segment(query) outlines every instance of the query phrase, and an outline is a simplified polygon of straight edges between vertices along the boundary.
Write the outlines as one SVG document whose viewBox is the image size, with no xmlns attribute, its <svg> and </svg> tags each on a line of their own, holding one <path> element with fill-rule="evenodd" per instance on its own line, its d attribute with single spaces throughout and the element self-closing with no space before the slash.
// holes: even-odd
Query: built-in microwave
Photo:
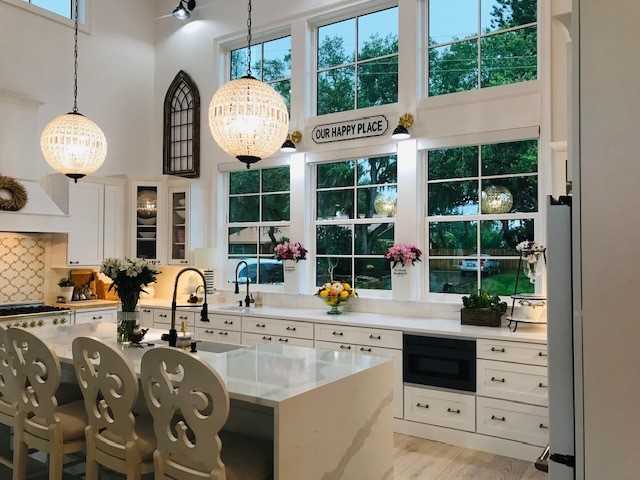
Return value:
<svg viewBox="0 0 640 480">
<path fill-rule="evenodd" d="M 403 338 L 403 378 L 404 382 L 471 392 L 476 392 L 476 341 L 405 334 Z"/>
</svg>

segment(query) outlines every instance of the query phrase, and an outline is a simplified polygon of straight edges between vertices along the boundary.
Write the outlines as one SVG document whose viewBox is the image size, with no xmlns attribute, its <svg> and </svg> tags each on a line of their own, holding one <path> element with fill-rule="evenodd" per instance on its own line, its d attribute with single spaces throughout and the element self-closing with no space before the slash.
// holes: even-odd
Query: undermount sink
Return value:
<svg viewBox="0 0 640 480">
<path fill-rule="evenodd" d="M 197 351 L 217 353 L 222 353 L 242 348 L 244 347 L 242 345 L 238 345 L 218 342 L 206 341 L 199 341 L 196 347 Z"/>
<path fill-rule="evenodd" d="M 251 311 L 251 307 L 238 306 L 237 305 L 233 306 L 221 307 L 220 310 L 230 311 L 241 312 L 246 312 L 244 313 Z"/>
</svg>

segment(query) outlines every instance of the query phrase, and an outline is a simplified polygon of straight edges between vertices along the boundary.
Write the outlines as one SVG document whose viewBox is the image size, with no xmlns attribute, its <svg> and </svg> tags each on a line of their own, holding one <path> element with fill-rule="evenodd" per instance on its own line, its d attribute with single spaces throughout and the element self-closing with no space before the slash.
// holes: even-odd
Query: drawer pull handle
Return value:
<svg viewBox="0 0 640 480">
<path fill-rule="evenodd" d="M 163 318 L 167 318 L 167 315 L 165 314 L 159 314 L 159 317 Z"/>
<path fill-rule="evenodd" d="M 290 326 L 286 327 L 286 330 L 289 331 L 296 331 L 296 327 L 288 327 Z"/>
<path fill-rule="evenodd" d="M 226 320 L 225 319 L 224 324 L 233 325 L 233 321 L 230 321 Z"/>
<path fill-rule="evenodd" d="M 381 337 L 379 334 L 378 336 L 370 335 L 369 339 L 370 338 L 371 339 L 380 340 L 381 338 Z"/>
<path fill-rule="evenodd" d="M 189 318 L 186 316 L 180 316 L 179 318 L 183 320 L 185 320 Z"/>
<path fill-rule="evenodd" d="M 500 349 L 493 347 L 491 349 L 492 352 L 496 352 L 505 353 L 505 348 L 498 348 Z"/>
<path fill-rule="evenodd" d="M 149 313 L 152 311 L 148 309 L 143 309 L 143 312 L 148 313 Z"/>
<path fill-rule="evenodd" d="M 540 357 L 546 357 L 548 356 L 547 353 L 541 352 L 539 352 L 538 355 Z"/>
<path fill-rule="evenodd" d="M 228 334 L 228 332 L 219 332 L 219 335 L 227 336 Z"/>
<path fill-rule="evenodd" d="M 96 316 L 92 317 L 94 319 L 92 320 L 97 320 L 102 319 L 102 316 Z"/>
<path fill-rule="evenodd" d="M 332 334 L 336 336 L 342 336 L 345 334 L 342 332 L 338 332 L 334 331 Z"/>
<path fill-rule="evenodd" d="M 263 328 L 267 327 L 266 326 L 265 324 L 258 324 L 260 323 L 256 324 L 256 327 Z"/>
<path fill-rule="evenodd" d="M 285 338 L 279 338 L 278 341 L 283 342 L 284 342 L 288 343 L 289 341 L 289 339 Z"/>
<path fill-rule="evenodd" d="M 265 340 L 271 341 L 272 339 L 272 337 L 269 337 L 263 336 L 262 339 Z"/>
<path fill-rule="evenodd" d="M 540 423 L 539 426 L 540 429 L 548 429 L 550 428 L 542 423 Z"/>
<path fill-rule="evenodd" d="M 492 414 L 491 419 L 494 420 L 505 422 L 506 420 L 507 419 L 503 416 L 504 417 L 496 417 L 494 414 L 493 416 Z"/>
<path fill-rule="evenodd" d="M 503 378 L 500 379 L 495 377 L 491 377 L 491 381 L 496 382 L 505 383 L 505 379 Z"/>
<path fill-rule="evenodd" d="M 538 386 L 540 387 L 538 388 L 548 388 L 548 385 L 546 385 L 540 382 Z"/>
<path fill-rule="evenodd" d="M 448 407 L 447 412 L 452 413 L 460 414 L 461 412 L 461 410 L 459 409 L 454 410 L 450 408 L 449 409 Z"/>
<path fill-rule="evenodd" d="M 422 405 L 421 403 L 417 403 L 416 406 L 416 407 L 428 409 L 429 408 L 429 404 Z"/>
<path fill-rule="evenodd" d="M 350 350 L 351 348 L 351 346 L 347 345 L 340 345 L 340 349 L 345 349 Z"/>
<path fill-rule="evenodd" d="M 360 350 L 366 352 L 372 352 L 372 349 L 371 348 L 367 348 L 361 347 Z"/>
<path fill-rule="evenodd" d="M 214 333 L 210 330 L 205 330 L 205 333 Z"/>
</svg>

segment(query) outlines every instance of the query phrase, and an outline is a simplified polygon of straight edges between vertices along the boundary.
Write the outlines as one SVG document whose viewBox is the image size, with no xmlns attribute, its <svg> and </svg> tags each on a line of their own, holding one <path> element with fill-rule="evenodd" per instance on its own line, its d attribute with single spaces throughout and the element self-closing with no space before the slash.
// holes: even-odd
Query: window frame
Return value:
<svg viewBox="0 0 640 480">
<path fill-rule="evenodd" d="M 32 4 L 30 0 L 0 0 L 2 2 L 10 4 L 30 13 L 34 14 L 72 28 L 74 27 L 73 11 L 74 1 L 70 0 L 71 4 L 71 17 L 65 17 L 45 8 Z M 84 33 L 91 33 L 91 4 L 92 0 L 79 0 L 79 22 L 78 29 Z"/>
<path fill-rule="evenodd" d="M 260 181 L 260 191 L 256 193 L 240 194 L 230 195 L 231 179 L 231 173 L 236 172 L 242 172 L 247 170 L 237 163 L 231 164 L 225 164 L 228 168 L 220 168 L 219 171 L 222 175 L 222 189 L 224 199 L 223 206 L 224 210 L 221 213 L 224 219 L 221 243 L 224 249 L 223 254 L 224 265 L 223 269 L 223 276 L 220 282 L 222 289 L 232 288 L 233 282 L 228 280 L 233 277 L 234 272 L 229 270 L 230 261 L 233 255 L 229 253 L 229 232 L 230 228 L 254 227 L 258 229 L 258 239 L 256 244 L 257 248 L 255 258 L 271 258 L 264 254 L 260 254 L 260 244 L 259 242 L 260 228 L 273 226 L 278 227 L 286 227 L 291 228 L 291 214 L 288 221 L 275 221 L 239 222 L 232 223 L 229 218 L 230 200 L 232 196 L 235 197 L 251 195 L 259 195 L 260 215 L 262 207 L 262 196 L 266 193 L 262 191 L 262 184 Z M 255 168 L 251 170 L 263 170 L 282 167 L 289 167 L 289 189 L 286 193 L 291 194 L 292 187 L 291 174 L 291 168 L 289 162 L 277 161 L 262 161 L 259 168 Z M 251 283 L 252 288 L 268 293 L 284 293 L 284 284 L 271 284 Z M 286 192 L 266 192 L 267 195 L 271 195 Z M 291 195 L 290 200 L 291 205 Z"/>
<path fill-rule="evenodd" d="M 460 303 L 465 294 L 430 292 L 430 259 L 463 260 L 471 255 L 430 256 L 430 224 L 437 222 L 477 222 L 475 250 L 479 259 L 481 253 L 481 222 L 500 220 L 533 220 L 534 240 L 540 242 L 544 235 L 542 224 L 544 219 L 543 200 L 546 190 L 543 185 L 542 146 L 538 127 L 534 128 L 524 128 L 449 138 L 418 142 L 418 155 L 423 172 L 420 177 L 422 186 L 420 190 L 423 222 L 421 230 L 421 242 L 424 247 L 424 268 L 420 298 L 428 302 Z M 537 177 L 537 211 L 499 214 L 482 214 L 480 202 L 478 214 L 444 215 L 429 215 L 428 197 L 430 184 L 452 182 L 471 179 L 478 182 L 478 200 L 481 195 L 481 187 L 483 179 L 527 177 Z M 538 144 L 538 159 L 536 172 L 529 173 L 482 175 L 481 166 L 481 155 L 479 151 L 479 170 L 477 176 L 441 179 L 429 181 L 428 170 L 428 152 L 433 150 L 471 146 L 478 146 L 511 142 L 526 141 L 535 139 Z M 535 293 L 539 294 L 543 292 L 545 287 L 542 281 L 535 284 Z M 482 273 L 479 268 L 476 274 L 476 285 L 481 288 Z M 517 260 L 519 256 L 494 256 L 498 260 Z M 499 294 L 510 307 L 509 294 Z M 521 273 L 520 282 L 527 279 Z"/>
<path fill-rule="evenodd" d="M 401 10 L 398 0 L 388 1 L 373 0 L 367 3 L 366 7 L 359 5 L 324 15 L 307 19 L 308 29 L 310 36 L 310 48 L 306 50 L 308 58 L 307 63 L 311 77 L 307 91 L 309 95 L 307 99 L 308 107 L 308 118 L 320 118 L 324 120 L 351 114 L 355 112 L 362 113 L 362 117 L 368 115 L 371 110 L 379 111 L 384 109 L 395 113 L 398 102 L 334 112 L 319 115 L 317 106 L 318 92 L 317 76 L 318 72 L 318 28 L 346 20 L 363 16 L 392 8 L 398 8 L 398 31 L 400 30 L 401 16 Z M 364 63 L 382 58 L 398 56 L 398 98 L 400 94 L 400 47 L 400 31 L 398 33 L 399 41 L 397 54 L 367 59 Z M 357 81 L 354 84 L 355 100 L 357 106 Z M 323 71 L 337 68 L 340 66 L 323 69 Z M 356 39 L 356 54 L 357 52 L 357 37 Z M 356 32 L 358 27 L 356 22 Z"/>
<path fill-rule="evenodd" d="M 392 299 L 392 290 L 372 289 L 362 289 L 355 286 L 355 276 L 354 261 L 359 258 L 382 258 L 382 255 L 359 255 L 354 252 L 355 236 L 355 225 L 368 225 L 376 223 L 392 223 L 394 230 L 394 244 L 397 233 L 397 223 L 398 213 L 391 217 L 350 218 L 338 219 L 334 218 L 321 220 L 317 218 L 318 211 L 317 196 L 317 191 L 353 190 L 354 200 L 354 212 L 357 207 L 357 193 L 359 189 L 386 184 L 379 184 L 358 186 L 356 177 L 357 173 L 357 161 L 362 158 L 396 156 L 396 163 L 398 159 L 398 151 L 394 148 L 370 148 L 366 149 L 358 149 L 358 154 L 345 156 L 343 152 L 329 152 L 315 156 L 307 157 L 307 167 L 311 167 L 310 177 L 311 215 L 310 229 L 311 249 L 314 253 L 310 258 L 313 262 L 310 279 L 311 283 L 311 288 L 314 292 L 320 287 L 316 285 L 317 271 L 317 260 L 331 255 L 317 255 L 317 226 L 326 225 L 349 225 L 354 227 L 352 237 L 352 255 L 337 255 L 341 258 L 350 258 L 352 267 L 352 285 L 360 297 L 364 297 L 388 299 Z M 317 166 L 323 164 L 337 163 L 351 161 L 356 162 L 356 168 L 354 172 L 355 185 L 345 187 L 323 188 L 318 190 L 317 186 L 318 176 Z M 387 185 L 394 185 L 399 190 L 399 181 L 397 175 L 396 181 Z"/>
<path fill-rule="evenodd" d="M 423 62 L 421 70 L 422 84 L 422 98 L 431 100 L 452 95 L 463 95 L 472 92 L 484 92 L 493 88 L 501 88 L 517 85 L 537 84 L 543 78 L 541 54 L 541 29 L 543 25 L 543 13 L 542 4 L 545 0 L 537 0 L 536 22 L 529 23 L 483 34 L 481 30 L 482 21 L 481 0 L 477 0 L 478 4 L 477 26 L 478 30 L 477 34 L 462 39 L 446 41 L 433 46 L 429 45 L 429 0 L 424 0 L 423 28 L 420 40 L 424 52 L 421 56 L 420 62 Z M 531 80 L 484 87 L 481 83 L 482 67 L 482 52 L 481 43 L 482 39 L 509 32 L 529 28 L 536 25 L 536 78 Z M 430 51 L 435 48 L 445 47 L 457 43 L 474 40 L 478 41 L 477 52 L 477 88 L 437 95 L 430 95 L 429 90 L 430 71 L 429 56 Z"/>
</svg>

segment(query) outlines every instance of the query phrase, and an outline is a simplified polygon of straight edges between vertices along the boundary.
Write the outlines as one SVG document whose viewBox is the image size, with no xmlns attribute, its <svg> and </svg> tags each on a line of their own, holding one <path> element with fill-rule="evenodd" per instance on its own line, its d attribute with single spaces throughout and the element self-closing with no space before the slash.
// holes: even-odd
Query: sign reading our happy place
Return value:
<svg viewBox="0 0 640 480">
<path fill-rule="evenodd" d="M 331 124 L 318 125 L 313 129 L 312 134 L 313 141 L 318 144 L 346 140 L 371 137 L 384 135 L 388 128 L 388 122 L 385 116 L 380 115 L 353 120 L 333 123 Z"/>
</svg>

